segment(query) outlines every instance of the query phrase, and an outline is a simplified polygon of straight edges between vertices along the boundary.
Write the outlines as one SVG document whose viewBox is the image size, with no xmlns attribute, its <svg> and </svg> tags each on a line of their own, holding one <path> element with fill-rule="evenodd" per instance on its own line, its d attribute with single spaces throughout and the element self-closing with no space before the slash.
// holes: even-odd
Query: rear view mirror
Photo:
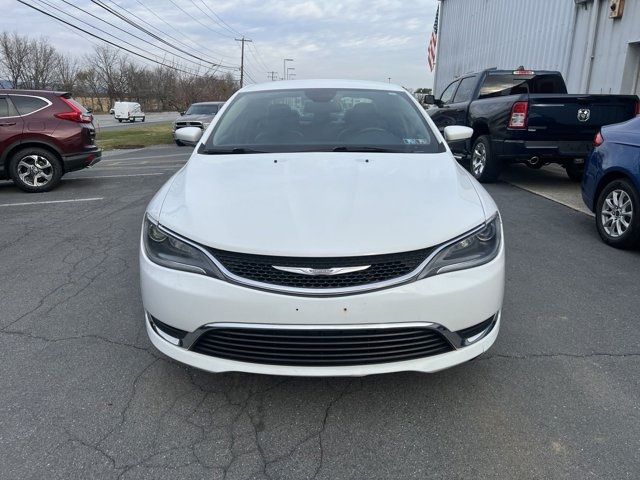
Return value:
<svg viewBox="0 0 640 480">
<path fill-rule="evenodd" d="M 473 129 L 465 126 L 459 126 L 455 125 L 445 127 L 444 132 L 444 137 L 447 143 L 466 140 L 471 138 L 474 132 Z"/>
<path fill-rule="evenodd" d="M 187 145 L 194 146 L 198 143 L 204 131 L 198 127 L 184 127 L 175 131 L 175 139 Z"/>
</svg>

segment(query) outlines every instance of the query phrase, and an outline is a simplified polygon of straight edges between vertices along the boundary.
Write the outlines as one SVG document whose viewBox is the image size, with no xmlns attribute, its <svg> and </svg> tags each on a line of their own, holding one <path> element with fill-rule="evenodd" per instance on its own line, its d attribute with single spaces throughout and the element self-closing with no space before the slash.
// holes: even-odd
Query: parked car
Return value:
<svg viewBox="0 0 640 480">
<path fill-rule="evenodd" d="M 640 247 L 640 116 L 624 123 L 604 127 L 596 136 L 594 142 L 595 147 L 587 162 L 582 187 L 582 196 L 587 207 L 595 213 L 597 230 L 604 242 L 618 248 L 627 248 Z"/>
<path fill-rule="evenodd" d="M 398 85 L 352 81 L 310 80 L 253 85 L 237 92 L 206 131 L 196 127 L 180 128 L 175 136 L 186 143 L 197 143 L 188 163 L 161 188 L 147 208 L 140 245 L 141 284 L 147 331 L 155 347 L 176 360 L 211 372 L 236 371 L 289 375 L 359 375 L 410 370 L 432 372 L 465 362 L 487 351 L 498 335 L 504 288 L 504 245 L 498 208 L 487 192 L 455 160 L 445 142 L 466 139 L 474 133 L 466 126 L 449 126 L 442 137 L 417 101 Z"/>
<path fill-rule="evenodd" d="M 19 188 L 28 192 L 43 192 L 54 188 L 59 182 L 63 174 L 90 166 L 101 160 L 101 151 L 95 143 L 95 132 L 92 115 L 67 92 L 13 90 L 0 90 L 0 179 L 12 179 Z"/>
<path fill-rule="evenodd" d="M 181 112 L 180 116 L 173 123 L 174 140 L 177 146 L 184 146 L 184 143 L 176 139 L 175 133 L 178 129 L 190 126 L 199 128 L 205 130 L 222 107 L 225 102 L 201 102 L 197 103 L 193 103 L 186 112 Z"/>
<path fill-rule="evenodd" d="M 569 177 L 575 181 L 581 181 L 584 168 L 584 161 L 590 151 L 593 137 L 603 125 L 621 122 L 633 118 L 640 110 L 639 98 L 634 95 L 568 95 L 561 73 L 551 71 L 533 71 L 521 69 L 514 71 L 490 69 L 454 80 L 443 92 L 440 99 L 428 98 L 439 108 L 429 110 L 429 114 L 440 130 L 449 125 L 466 125 L 475 129 L 471 140 L 450 146 L 459 159 L 470 160 L 470 171 L 480 182 L 491 182 L 496 180 L 507 163 L 522 162 L 533 168 L 540 168 L 547 163 L 557 163 L 564 166 Z"/>
<path fill-rule="evenodd" d="M 143 123 L 146 117 L 141 108 L 140 104 L 135 102 L 115 102 L 113 108 L 114 112 L 114 116 L 120 123 L 124 120 L 131 122 L 135 122 L 139 118 Z"/>
</svg>

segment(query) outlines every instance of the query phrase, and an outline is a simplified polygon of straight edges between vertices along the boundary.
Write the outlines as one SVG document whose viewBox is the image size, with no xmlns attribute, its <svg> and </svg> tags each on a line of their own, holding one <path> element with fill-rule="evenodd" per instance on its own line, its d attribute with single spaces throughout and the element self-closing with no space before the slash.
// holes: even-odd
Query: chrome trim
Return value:
<svg viewBox="0 0 640 480">
<path fill-rule="evenodd" d="M 491 323 L 485 330 L 471 338 L 467 339 L 439 324 L 431 322 L 406 322 L 375 324 L 348 324 L 344 325 L 334 324 L 323 325 L 317 324 L 269 324 L 217 322 L 206 324 L 189 333 L 181 340 L 162 332 L 154 323 L 150 315 L 145 311 L 146 319 L 157 334 L 170 343 L 185 349 L 189 350 L 201 335 L 211 330 L 218 328 L 253 329 L 292 330 L 330 330 L 334 331 L 345 330 L 361 330 L 403 328 L 421 328 L 435 330 L 442 334 L 453 347 L 458 350 L 477 342 L 486 337 L 496 325 L 500 317 L 501 311 L 495 314 Z"/>
<path fill-rule="evenodd" d="M 332 276 L 350 273 L 353 273 L 366 270 L 372 266 L 370 265 L 351 267 L 318 268 L 300 267 L 288 267 L 271 265 L 274 269 L 289 273 L 293 273 L 311 276 Z"/>
<path fill-rule="evenodd" d="M 326 289 L 311 289 L 281 286 L 250 280 L 232 273 L 205 248 L 163 226 L 158 222 L 148 217 L 162 231 L 198 249 L 210 259 L 222 274 L 225 280 L 238 285 L 245 286 L 265 291 L 292 295 L 325 297 L 330 296 L 343 296 L 374 291 L 401 285 L 414 281 L 432 260 L 443 250 L 465 238 L 481 231 L 500 214 L 497 213 L 477 227 L 435 248 L 427 258 L 415 269 L 409 273 L 391 280 L 350 287 Z"/>
</svg>

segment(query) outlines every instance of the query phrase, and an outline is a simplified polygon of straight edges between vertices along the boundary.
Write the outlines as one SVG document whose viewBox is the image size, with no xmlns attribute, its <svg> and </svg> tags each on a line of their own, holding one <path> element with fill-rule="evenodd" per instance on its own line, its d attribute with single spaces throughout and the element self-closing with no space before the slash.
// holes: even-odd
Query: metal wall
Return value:
<svg viewBox="0 0 640 480">
<path fill-rule="evenodd" d="M 564 74 L 570 93 L 632 93 L 631 79 L 638 72 L 633 68 L 637 48 L 629 43 L 640 42 L 640 0 L 627 0 L 623 18 L 618 20 L 609 19 L 608 0 L 593 0 L 585 5 L 575 5 L 574 0 L 442 0 L 435 82 L 435 92 L 438 96 L 454 78 L 463 74 L 488 68 L 514 69 L 520 65 L 534 69 L 559 70 Z M 592 52 L 594 59 L 590 66 Z"/>
</svg>

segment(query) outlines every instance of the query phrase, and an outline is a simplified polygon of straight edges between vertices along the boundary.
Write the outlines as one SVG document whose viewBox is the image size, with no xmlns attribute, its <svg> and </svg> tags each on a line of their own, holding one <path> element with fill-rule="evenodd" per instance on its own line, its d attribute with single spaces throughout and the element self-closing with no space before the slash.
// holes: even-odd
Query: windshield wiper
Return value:
<svg viewBox="0 0 640 480">
<path fill-rule="evenodd" d="M 241 154 L 264 153 L 269 153 L 264 151 L 241 147 L 237 147 L 233 148 L 217 148 L 203 149 L 201 153 L 206 154 Z"/>
<path fill-rule="evenodd" d="M 379 152 L 383 153 L 390 152 L 401 152 L 398 150 L 393 150 L 385 148 L 380 147 L 364 146 L 339 146 L 332 149 L 333 152 Z"/>
</svg>

